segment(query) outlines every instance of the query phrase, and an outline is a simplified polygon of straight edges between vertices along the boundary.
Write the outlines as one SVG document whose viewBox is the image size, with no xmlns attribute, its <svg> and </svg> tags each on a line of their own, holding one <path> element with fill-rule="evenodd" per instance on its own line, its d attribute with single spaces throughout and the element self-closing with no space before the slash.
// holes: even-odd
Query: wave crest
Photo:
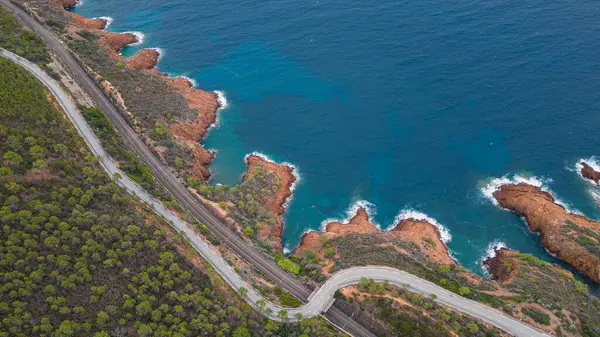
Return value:
<svg viewBox="0 0 600 337">
<path fill-rule="evenodd" d="M 218 111 L 220 112 L 221 111 L 228 107 L 228 102 L 224 92 L 219 90 L 214 91 L 214 92 L 217 96 L 217 101 L 219 105 Z M 195 82 L 193 82 L 194 84 L 195 86 Z"/>
<path fill-rule="evenodd" d="M 600 172 L 600 159 L 595 156 L 592 156 L 592 157 L 580 159 L 575 165 L 575 169 L 578 175 L 584 180 L 596 186 L 600 186 L 600 183 L 597 184 L 593 181 L 584 177 L 583 176 L 581 172 L 583 168 L 583 163 L 587 164 L 589 166 L 594 170 L 598 172 Z"/>
<path fill-rule="evenodd" d="M 396 216 L 394 222 L 394 227 L 403 220 L 412 218 L 416 220 L 425 221 L 435 226 L 440 234 L 440 240 L 446 244 L 451 241 L 452 237 L 449 230 L 435 219 L 422 212 L 415 210 L 411 208 L 407 208 L 400 211 Z"/>
<path fill-rule="evenodd" d="M 335 222 L 339 222 L 343 224 L 348 224 L 350 221 L 357 213 L 360 208 L 364 208 L 367 213 L 369 217 L 369 221 L 373 224 L 378 228 L 381 228 L 379 224 L 374 221 L 375 217 L 377 213 L 375 204 L 372 203 L 366 200 L 357 200 L 352 202 L 349 206 L 345 211 L 346 216 L 342 219 L 332 218 L 328 218 L 322 221 L 320 226 L 320 230 L 324 232 L 328 223 Z"/>
<path fill-rule="evenodd" d="M 487 247 L 483 256 L 479 259 L 478 263 L 481 267 L 485 275 L 489 277 L 490 276 L 488 267 L 483 263 L 488 259 L 493 258 L 497 255 L 496 250 L 503 248 L 508 248 L 508 246 L 503 241 L 497 240 L 493 240 L 495 241 L 490 242 Z"/>
<path fill-rule="evenodd" d="M 105 21 L 105 26 L 104 30 L 105 30 L 111 25 L 114 20 L 112 17 L 106 16 L 102 16 L 98 18 L 98 19 Z"/>
<path fill-rule="evenodd" d="M 137 31 L 129 31 L 121 33 L 124 34 L 128 34 L 126 33 L 132 34 L 136 37 L 137 41 L 137 42 L 131 44 L 128 46 L 135 46 L 140 45 L 144 42 L 145 38 L 145 34 L 143 32 Z"/>
<path fill-rule="evenodd" d="M 480 188 L 482 195 L 496 206 L 500 207 L 496 199 L 494 198 L 493 193 L 499 190 L 502 185 L 513 185 L 523 183 L 537 187 L 539 187 L 542 191 L 550 193 L 553 197 L 555 203 L 562 206 L 569 213 L 583 215 L 579 210 L 573 208 L 566 202 L 557 197 L 547 185 L 554 181 L 550 178 L 531 176 L 525 176 L 520 174 L 516 174 L 511 177 L 510 175 L 506 175 L 500 178 L 493 178 Z"/>
</svg>

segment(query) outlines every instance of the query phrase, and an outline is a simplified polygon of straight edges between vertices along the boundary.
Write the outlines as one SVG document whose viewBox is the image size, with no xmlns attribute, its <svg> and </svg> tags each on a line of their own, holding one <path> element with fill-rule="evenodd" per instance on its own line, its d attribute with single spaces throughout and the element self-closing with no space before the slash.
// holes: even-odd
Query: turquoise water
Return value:
<svg viewBox="0 0 600 337">
<path fill-rule="evenodd" d="M 423 212 L 445 226 L 453 236 L 448 246 L 462 265 L 481 273 L 479 261 L 492 241 L 503 241 L 507 246 L 554 261 L 540 245 L 538 239 L 515 214 L 498 209 L 479 190 L 489 178 L 526 171 L 541 180 L 563 201 L 588 216 L 598 218 L 598 210 L 586 192 L 586 184 L 571 170 L 577 160 L 599 154 L 600 70 L 600 10 L 595 2 L 480 0 L 453 2 L 436 0 L 410 1 L 181 1 L 88 0 L 73 10 L 87 16 L 109 16 L 115 19 L 109 31 L 142 31 L 146 36 L 143 44 L 124 49 L 124 55 L 130 55 L 140 48 L 159 47 L 165 52 L 157 69 L 176 75 L 185 75 L 195 79 L 201 89 L 225 91 L 230 106 L 220 114 L 219 127 L 212 130 L 203 143 L 219 152 L 210 168 L 213 173 L 212 183 L 238 183 L 245 168 L 244 155 L 257 150 L 278 161 L 287 161 L 298 167 L 301 179 L 285 218 L 284 247 L 294 249 L 304 231 L 318 228 L 326 218 L 346 218 L 346 210 L 357 200 L 369 200 L 375 221 L 383 228 L 391 227 L 398 213 L 407 209 Z"/>
</svg>

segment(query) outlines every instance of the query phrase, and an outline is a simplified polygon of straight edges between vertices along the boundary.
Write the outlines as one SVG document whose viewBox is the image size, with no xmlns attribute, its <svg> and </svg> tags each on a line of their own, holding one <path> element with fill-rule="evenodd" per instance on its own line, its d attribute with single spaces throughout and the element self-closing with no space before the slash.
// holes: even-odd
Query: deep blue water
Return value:
<svg viewBox="0 0 600 337">
<path fill-rule="evenodd" d="M 399 211 L 409 208 L 423 212 L 447 226 L 453 237 L 448 246 L 462 265 L 481 273 L 478 262 L 490 242 L 498 239 L 513 248 L 552 260 L 518 217 L 497 208 L 478 190 L 485 179 L 526 171 L 533 175 L 553 179 L 547 186 L 561 199 L 588 216 L 598 218 L 599 211 L 586 193 L 586 184 L 569 169 L 579 158 L 600 155 L 598 131 L 600 124 L 600 6 L 597 2 L 548 0 L 384 1 L 313 0 L 309 1 L 231 1 L 88 0 L 74 11 L 87 16 L 109 16 L 115 19 L 109 31 L 143 31 L 147 37 L 141 46 L 129 47 L 123 53 L 129 56 L 139 48 L 160 47 L 165 53 L 158 67 L 161 71 L 193 77 L 203 89 L 225 91 L 230 106 L 220 115 L 220 127 L 213 129 L 203 144 L 219 152 L 210 168 L 214 175 L 212 183 L 235 184 L 245 169 L 243 156 L 257 150 L 278 161 L 287 161 L 299 167 L 301 179 L 286 217 L 284 245 L 293 250 L 304 230 L 317 229 L 325 218 L 344 218 L 346 210 L 353 201 L 366 199 L 376 206 L 375 221 L 385 228 L 391 225 Z"/>
</svg>

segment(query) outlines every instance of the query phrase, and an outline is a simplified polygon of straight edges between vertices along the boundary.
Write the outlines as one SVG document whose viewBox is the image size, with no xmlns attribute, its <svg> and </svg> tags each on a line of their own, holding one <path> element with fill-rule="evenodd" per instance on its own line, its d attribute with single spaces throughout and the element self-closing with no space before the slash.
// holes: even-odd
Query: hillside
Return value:
<svg viewBox="0 0 600 337">
<path fill-rule="evenodd" d="M 204 336 L 299 335 L 326 336 L 339 334 L 317 319 L 306 320 L 298 324 L 280 324 L 266 320 L 248 306 L 223 283 L 187 245 L 186 241 L 170 230 L 166 223 L 108 179 L 75 131 L 62 115 L 43 86 L 27 72 L 4 59 L 0 59 L 0 186 L 0 216 L 2 227 L 0 234 L 0 310 L 3 318 L 0 324 L 0 336 L 118 336 L 127 335 L 148 336 L 153 335 Z"/>
</svg>

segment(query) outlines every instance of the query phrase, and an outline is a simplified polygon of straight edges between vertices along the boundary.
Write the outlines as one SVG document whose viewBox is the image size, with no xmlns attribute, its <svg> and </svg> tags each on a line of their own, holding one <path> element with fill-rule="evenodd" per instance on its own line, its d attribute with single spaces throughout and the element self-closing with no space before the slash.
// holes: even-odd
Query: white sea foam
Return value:
<svg viewBox="0 0 600 337">
<path fill-rule="evenodd" d="M 495 241 L 490 242 L 486 249 L 485 254 L 479 259 L 478 263 L 481 267 L 486 275 L 489 276 L 489 271 L 486 265 L 483 264 L 483 262 L 490 258 L 492 258 L 496 256 L 496 250 L 503 248 L 508 248 L 508 247 L 504 242 L 497 240 L 493 240 Z"/>
<path fill-rule="evenodd" d="M 83 5 L 84 3 L 84 1 L 82 0 L 77 0 L 75 6 L 73 7 L 78 7 Z"/>
<path fill-rule="evenodd" d="M 112 17 L 106 16 L 101 16 L 103 17 L 99 17 L 99 19 L 104 20 L 106 24 L 104 29 L 106 30 L 112 23 L 114 21 Z"/>
<path fill-rule="evenodd" d="M 575 165 L 575 170 L 580 177 L 585 181 L 597 186 L 600 186 L 600 184 L 597 184 L 593 181 L 584 177 L 583 176 L 581 172 L 581 171 L 583 167 L 582 163 L 586 164 L 596 171 L 600 173 L 600 159 L 594 156 L 584 159 L 580 159 Z"/>
<path fill-rule="evenodd" d="M 129 45 L 131 46 L 135 46 L 140 45 L 144 42 L 145 38 L 145 34 L 143 32 L 135 31 L 126 31 L 128 32 L 123 32 L 123 34 L 129 33 L 135 35 L 137 40 L 138 41 Z"/>
<path fill-rule="evenodd" d="M 351 203 L 345 212 L 346 216 L 342 219 L 330 218 L 326 219 L 321 222 L 320 230 L 325 231 L 328 223 L 335 222 L 339 222 L 344 224 L 348 224 L 350 220 L 354 217 L 360 208 L 364 208 L 367 213 L 369 217 L 370 222 L 376 226 L 376 227 L 380 228 L 380 225 L 375 222 L 376 210 L 376 206 L 372 203 L 366 200 L 358 200 Z"/>
<path fill-rule="evenodd" d="M 287 256 L 288 255 L 291 253 L 290 247 L 289 249 L 286 245 L 286 247 L 283 247 L 283 254 Z"/>
<path fill-rule="evenodd" d="M 600 203 L 600 191 L 591 189 L 589 189 L 588 192 L 593 199 L 597 202 Z"/>
<path fill-rule="evenodd" d="M 183 78 L 187 80 L 191 83 L 192 88 L 196 88 L 197 87 L 197 83 L 194 79 L 184 75 L 178 75 L 180 76 L 176 76 L 176 78 Z"/>
<path fill-rule="evenodd" d="M 494 178 L 490 180 L 487 184 L 480 189 L 484 197 L 491 201 L 494 205 L 499 206 L 498 201 L 494 198 L 493 193 L 499 190 L 501 186 L 511 184 L 515 184 L 524 183 L 538 187 L 542 187 L 545 182 L 549 182 L 552 180 L 547 180 L 544 178 L 530 177 L 526 177 L 518 174 L 511 177 L 506 176 L 499 178 Z"/>
<path fill-rule="evenodd" d="M 553 181 L 552 179 L 543 177 L 527 176 L 516 174 L 511 177 L 507 175 L 500 178 L 493 178 L 484 186 L 480 190 L 483 196 L 492 202 L 496 206 L 500 207 L 493 195 L 494 192 L 499 190 L 501 186 L 506 185 L 523 183 L 538 187 L 543 191 L 550 193 L 553 196 L 555 203 L 564 207 L 568 213 L 583 215 L 579 210 L 572 208 L 572 206 L 555 195 L 548 186 Z"/>
<path fill-rule="evenodd" d="M 427 221 L 435 226 L 440 234 L 440 238 L 442 242 L 447 243 L 451 241 L 452 237 L 448 229 L 443 225 L 433 218 L 424 213 L 418 211 L 411 208 L 407 208 L 400 211 L 396 216 L 394 222 L 394 226 L 403 220 L 411 218 L 415 220 Z"/>
<path fill-rule="evenodd" d="M 294 182 L 290 185 L 290 194 L 283 204 L 283 207 L 286 212 L 293 199 L 294 192 L 298 185 L 301 180 L 301 178 L 298 167 L 288 162 L 277 163 L 273 160 L 267 156 L 262 153 L 258 152 L 254 152 L 247 154 L 244 158 L 244 162 L 247 164 L 248 157 L 253 156 L 251 155 L 257 156 L 264 160 L 268 162 L 286 166 L 290 168 L 292 173 L 295 178 Z"/>
<path fill-rule="evenodd" d="M 163 48 L 154 47 L 152 48 L 148 48 L 157 52 L 159 56 L 158 57 L 157 64 L 163 58 L 165 53 Z"/>
<path fill-rule="evenodd" d="M 217 95 L 218 108 L 216 112 L 216 118 L 215 122 L 210 125 L 207 131 L 207 135 L 214 129 L 218 129 L 220 126 L 220 112 L 227 108 L 228 104 L 228 102 L 226 98 L 225 93 L 222 91 L 217 90 L 213 92 Z M 178 77 L 183 77 L 187 79 L 192 83 L 192 87 L 196 87 L 197 83 L 196 81 L 188 77 L 184 76 L 180 76 Z"/>
<path fill-rule="evenodd" d="M 214 91 L 217 96 L 217 101 L 219 104 L 219 112 L 223 110 L 228 107 L 228 102 L 224 92 L 219 90 L 215 90 L 217 91 Z"/>
</svg>

